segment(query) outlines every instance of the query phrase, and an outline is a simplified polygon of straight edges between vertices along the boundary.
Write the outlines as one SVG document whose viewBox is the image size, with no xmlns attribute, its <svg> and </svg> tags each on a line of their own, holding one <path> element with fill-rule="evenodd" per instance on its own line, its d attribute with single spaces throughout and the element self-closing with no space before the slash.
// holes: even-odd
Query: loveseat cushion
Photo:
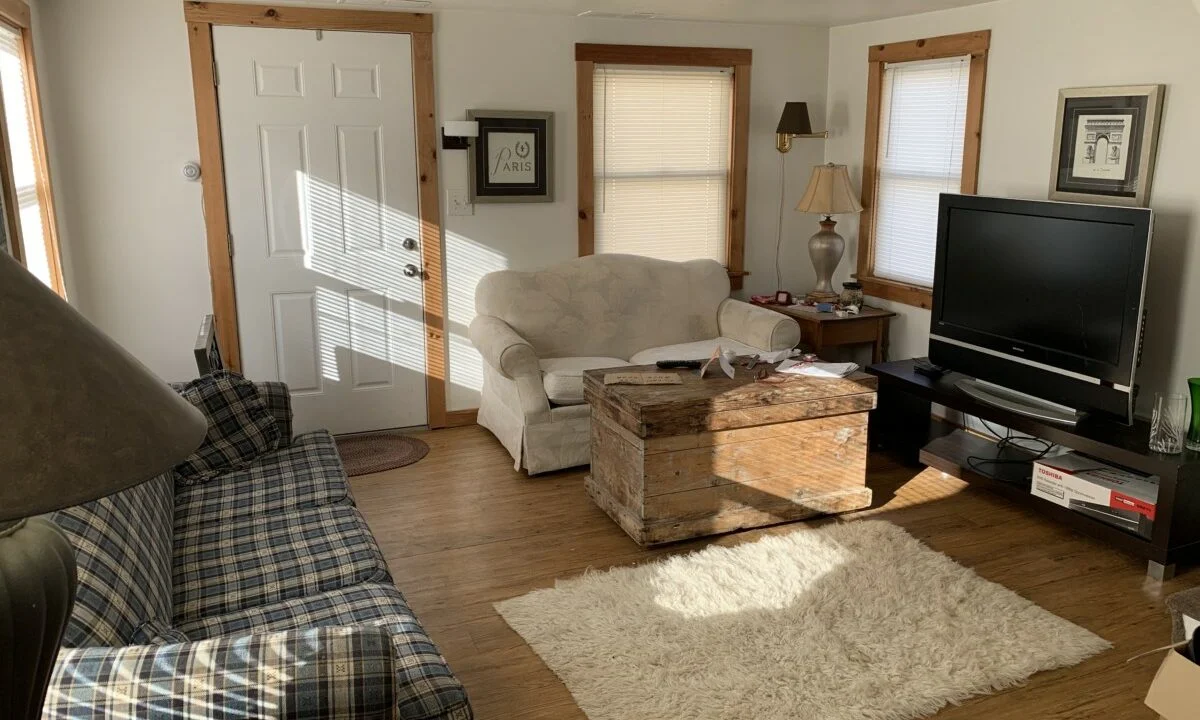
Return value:
<svg viewBox="0 0 1200 720">
<path fill-rule="evenodd" d="M 465 691 L 406 603 L 400 591 L 390 584 L 370 583 L 216 617 L 205 618 L 184 625 L 180 628 L 193 640 L 229 635 L 270 632 L 313 627 L 366 625 L 384 627 L 390 632 L 396 655 L 398 708 L 400 720 L 457 720 L 471 717 Z"/>
<path fill-rule="evenodd" d="M 187 527 L 176 533 L 174 559 L 174 622 L 178 625 L 205 617 L 238 611 L 371 581 L 382 581 L 390 578 L 381 551 L 358 510 L 351 506 L 331 506 L 227 522 L 209 523 Z"/>
<path fill-rule="evenodd" d="M 609 357 L 563 357 L 538 360 L 543 374 L 543 383 L 548 399 L 556 405 L 578 405 L 585 403 L 582 374 L 585 370 L 622 367 L 631 364 L 622 359 Z"/>
<path fill-rule="evenodd" d="M 173 477 L 165 474 L 150 481 L 101 499 L 55 512 L 47 516 L 65 533 L 75 550 L 78 578 L 75 602 L 62 644 L 65 648 L 129 644 L 139 626 L 148 620 L 172 617 Z"/>
<path fill-rule="evenodd" d="M 265 400 L 261 397 L 256 385 L 235 372 L 218 371 L 186 384 L 179 391 L 182 396 L 203 412 L 208 422 L 208 432 L 200 447 L 174 468 L 184 484 L 204 481 L 224 472 L 245 467 L 260 455 L 274 450 L 280 446 L 281 430 Z"/>
<path fill-rule="evenodd" d="M 177 486 L 175 502 L 175 527 L 178 532 L 190 526 L 206 523 L 228 523 L 243 519 L 336 504 L 352 504 L 349 486 L 333 436 L 328 431 L 319 430 L 297 436 L 290 446 L 263 455 L 247 468 L 219 475 L 203 483 Z"/>
<path fill-rule="evenodd" d="M 764 348 L 756 348 L 726 337 L 719 337 L 711 339 L 686 343 L 649 348 L 636 353 L 630 358 L 630 362 L 635 365 L 642 365 L 653 364 L 660 360 L 706 360 L 710 358 L 714 349 L 719 345 L 723 351 L 732 351 L 740 355 L 752 355 L 765 352 Z"/>
</svg>

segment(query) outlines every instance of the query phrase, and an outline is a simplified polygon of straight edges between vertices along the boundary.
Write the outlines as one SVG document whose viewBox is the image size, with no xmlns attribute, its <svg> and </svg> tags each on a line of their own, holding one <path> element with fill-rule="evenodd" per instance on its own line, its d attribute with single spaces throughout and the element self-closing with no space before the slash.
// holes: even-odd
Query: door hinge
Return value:
<svg viewBox="0 0 1200 720">
<path fill-rule="evenodd" d="M 214 86 L 219 86 L 219 73 L 218 64 L 214 56 L 212 63 L 212 71 Z"/>
<path fill-rule="evenodd" d="M 229 257 L 232 258 L 234 255 L 234 247 L 232 234 L 228 232 L 227 237 L 227 249 Z"/>
</svg>

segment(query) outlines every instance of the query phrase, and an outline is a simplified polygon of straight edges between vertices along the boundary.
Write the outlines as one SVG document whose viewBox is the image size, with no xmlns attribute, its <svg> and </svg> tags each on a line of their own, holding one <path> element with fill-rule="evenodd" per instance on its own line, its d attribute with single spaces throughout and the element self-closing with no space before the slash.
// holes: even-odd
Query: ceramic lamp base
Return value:
<svg viewBox="0 0 1200 720">
<path fill-rule="evenodd" d="M 42 707 L 48 684 L 75 598 L 76 570 L 74 551 L 65 535 L 50 521 L 39 517 L 0 524 L 0 718 L 16 720 L 37 720 L 42 717 Z"/>
<path fill-rule="evenodd" d="M 839 298 L 839 294 L 832 292 L 820 292 L 815 290 L 806 294 L 805 298 L 806 302 L 817 303 L 830 303 L 837 302 Z"/>
<path fill-rule="evenodd" d="M 820 222 L 821 230 L 809 239 L 809 253 L 817 278 L 817 284 L 807 296 L 811 298 L 819 296 L 826 298 L 820 302 L 832 302 L 839 298 L 832 285 L 832 277 L 843 256 L 845 245 L 844 239 L 834 230 L 837 222 L 826 216 Z"/>
</svg>

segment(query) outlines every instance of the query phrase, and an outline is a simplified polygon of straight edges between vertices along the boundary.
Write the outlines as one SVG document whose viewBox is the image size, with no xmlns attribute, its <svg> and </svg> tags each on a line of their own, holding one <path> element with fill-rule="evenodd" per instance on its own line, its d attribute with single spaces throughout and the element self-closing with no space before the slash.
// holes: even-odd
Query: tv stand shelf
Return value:
<svg viewBox="0 0 1200 720">
<path fill-rule="evenodd" d="M 1074 427 L 1057 425 L 979 402 L 954 387 L 964 376 L 953 372 L 934 379 L 915 373 L 912 360 L 875 364 L 867 370 L 879 378 L 878 407 L 872 414 L 870 428 L 871 446 L 894 453 L 911 462 L 919 462 L 995 492 L 1066 525 L 1150 561 L 1148 574 L 1160 580 L 1172 576 L 1176 563 L 1200 560 L 1200 453 L 1188 451 L 1176 456 L 1152 452 L 1148 449 L 1149 425 L 1141 419 L 1129 427 L 1103 418 L 1086 416 Z M 945 425 L 932 422 L 932 402 L 1072 449 L 1112 464 L 1159 477 L 1160 486 L 1152 539 L 1143 538 L 1029 494 L 1032 455 L 1011 447 L 1004 450 L 1004 459 L 1025 459 L 1029 462 L 989 465 L 969 462 L 970 457 L 994 457 L 998 451 L 995 442 L 958 429 L 947 434 Z"/>
</svg>

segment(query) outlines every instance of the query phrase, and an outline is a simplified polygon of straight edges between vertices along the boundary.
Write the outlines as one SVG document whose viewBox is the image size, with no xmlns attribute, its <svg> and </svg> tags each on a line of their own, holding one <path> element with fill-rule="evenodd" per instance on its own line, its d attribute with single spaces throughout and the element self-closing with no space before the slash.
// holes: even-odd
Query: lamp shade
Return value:
<svg viewBox="0 0 1200 720">
<path fill-rule="evenodd" d="M 776 132 L 778 134 L 811 135 L 812 131 L 808 110 L 806 102 L 787 102 L 781 115 Z"/>
<path fill-rule="evenodd" d="M 208 429 L 205 416 L 6 254 L 0 251 L 0 523 L 36 515 L 96 499 L 144 482 L 171 468 L 200 445 Z"/>
<path fill-rule="evenodd" d="M 802 212 L 830 215 L 846 213 L 857 213 L 863 209 L 853 190 L 846 165 L 829 164 L 814 166 L 808 186 L 796 209 Z"/>
</svg>

